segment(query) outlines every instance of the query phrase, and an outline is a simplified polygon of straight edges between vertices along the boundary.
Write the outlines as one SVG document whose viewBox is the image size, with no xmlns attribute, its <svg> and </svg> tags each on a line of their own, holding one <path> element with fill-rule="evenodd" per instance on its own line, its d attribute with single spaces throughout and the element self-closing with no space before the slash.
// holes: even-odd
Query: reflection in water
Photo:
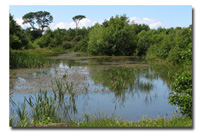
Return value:
<svg viewBox="0 0 200 133">
<path fill-rule="evenodd" d="M 84 57 L 80 56 L 78 57 L 70 57 L 70 59 L 58 59 L 54 60 L 51 67 L 36 69 L 29 69 L 11 70 L 11 74 L 10 79 L 10 89 L 12 100 L 17 104 L 19 102 L 23 102 L 24 96 L 28 97 L 38 93 L 40 90 L 44 91 L 48 91 L 54 94 L 54 97 L 64 94 L 65 104 L 70 108 L 69 115 L 75 117 L 72 119 L 79 119 L 83 117 L 83 114 L 89 114 L 102 113 L 110 115 L 113 114 L 119 116 L 123 119 L 137 121 L 141 119 L 144 114 L 154 118 L 158 116 L 166 116 L 166 114 L 170 117 L 174 114 L 170 114 L 175 111 L 176 107 L 168 104 L 168 95 L 171 89 L 171 83 L 172 83 L 170 75 L 172 75 L 177 69 L 173 67 L 161 66 L 154 66 L 146 64 L 140 58 L 126 57 Z M 54 88 L 61 88 L 68 88 L 68 91 L 64 91 L 60 89 L 60 91 L 54 91 Z M 64 106 L 60 110 L 66 110 Z M 72 102 L 65 102 L 70 100 Z M 10 106 L 12 108 L 11 103 Z"/>
</svg>

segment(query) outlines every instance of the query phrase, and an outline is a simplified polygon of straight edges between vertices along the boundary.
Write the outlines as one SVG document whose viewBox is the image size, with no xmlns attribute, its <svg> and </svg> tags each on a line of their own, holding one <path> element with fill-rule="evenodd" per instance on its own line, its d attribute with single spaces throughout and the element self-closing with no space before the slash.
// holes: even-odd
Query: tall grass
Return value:
<svg viewBox="0 0 200 133">
<path fill-rule="evenodd" d="M 140 121 L 136 122 L 123 120 L 119 118 L 107 117 L 102 115 L 100 116 L 90 116 L 88 115 L 81 121 L 74 122 L 69 125 L 72 127 L 192 127 L 192 119 L 191 119 L 188 117 L 182 117 L 178 118 L 174 117 L 170 119 L 166 119 L 163 117 L 157 117 L 159 118 L 152 120 L 154 119 L 149 119 L 146 117 L 142 117 L 144 118 Z"/>
<path fill-rule="evenodd" d="M 33 52 L 23 51 L 18 51 L 14 50 L 16 51 L 11 50 L 10 53 L 10 69 L 19 68 L 26 68 L 41 67 L 45 64 L 48 64 L 49 63 L 45 56 L 44 55 Z"/>
<path fill-rule="evenodd" d="M 47 57 L 57 55 L 65 52 L 62 50 L 53 50 L 42 48 L 37 48 L 39 49 L 23 50 L 10 50 L 10 69 L 19 68 L 28 68 L 39 67 L 43 67 L 44 65 L 48 65 L 50 61 L 49 60 Z"/>
<path fill-rule="evenodd" d="M 31 96 L 27 98 L 25 98 L 24 103 L 22 103 L 20 107 L 19 105 L 16 109 L 17 115 L 19 119 L 14 125 L 13 123 L 15 120 L 14 121 L 13 116 L 10 120 L 10 126 L 25 127 L 35 126 L 42 125 L 57 123 L 66 123 L 66 121 L 70 121 L 71 119 L 70 115 L 74 113 L 76 113 L 77 109 L 76 108 L 76 99 L 75 101 L 76 96 L 74 92 L 73 91 L 73 85 L 67 85 L 70 83 L 66 83 L 62 81 L 56 80 L 55 84 L 56 84 L 57 87 L 53 88 L 53 92 L 49 91 L 42 91 L 36 95 L 35 96 L 35 97 Z M 66 92 L 68 92 L 67 96 Z"/>
</svg>

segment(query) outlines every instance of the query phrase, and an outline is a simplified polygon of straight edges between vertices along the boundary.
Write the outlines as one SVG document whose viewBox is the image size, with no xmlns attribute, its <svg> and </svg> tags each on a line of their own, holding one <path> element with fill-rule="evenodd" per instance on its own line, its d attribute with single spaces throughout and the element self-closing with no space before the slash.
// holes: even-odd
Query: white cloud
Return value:
<svg viewBox="0 0 200 133">
<path fill-rule="evenodd" d="M 27 28 L 31 26 L 28 24 L 23 24 L 23 19 L 21 18 L 16 18 L 15 20 L 17 24 L 21 26 L 23 28 Z"/>
<path fill-rule="evenodd" d="M 163 25 L 161 22 L 155 19 L 147 18 L 132 17 L 129 18 L 131 24 L 132 23 L 133 23 L 134 20 L 134 23 L 142 24 L 146 24 L 150 26 L 148 27 L 152 28 L 150 29 L 157 28 Z"/>
<path fill-rule="evenodd" d="M 98 23 L 96 21 L 92 21 L 86 18 L 84 19 L 79 22 L 79 26 L 80 28 L 85 27 L 90 27 L 94 25 L 96 24 L 94 23 Z"/>
<path fill-rule="evenodd" d="M 76 26 L 75 22 L 71 21 L 73 22 L 67 23 L 62 22 L 55 24 L 57 25 L 53 26 L 52 27 L 53 30 L 59 28 L 63 29 L 76 28 Z M 93 21 L 87 18 L 83 19 L 82 19 L 79 23 L 78 27 L 80 28 L 87 27 L 85 28 L 90 27 L 94 25 L 96 25 L 94 24 L 98 22 L 97 21 Z"/>
</svg>

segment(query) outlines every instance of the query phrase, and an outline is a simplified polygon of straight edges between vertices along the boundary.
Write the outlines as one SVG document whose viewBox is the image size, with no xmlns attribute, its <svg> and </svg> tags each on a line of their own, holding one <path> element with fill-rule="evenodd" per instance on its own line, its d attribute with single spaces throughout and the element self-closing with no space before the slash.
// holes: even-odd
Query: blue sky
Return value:
<svg viewBox="0 0 200 133">
<path fill-rule="evenodd" d="M 126 14 L 128 18 L 129 17 L 132 22 L 133 19 L 135 23 L 143 23 L 148 24 L 151 28 L 166 27 L 164 28 L 177 27 L 187 27 L 192 24 L 192 6 L 188 5 L 189 6 L 131 6 L 133 5 L 121 6 L 96 6 L 98 5 L 93 6 L 93 5 L 87 6 L 81 5 L 83 6 L 67 6 L 57 5 L 59 6 L 51 5 L 43 6 L 25 5 L 11 5 L 9 10 L 12 15 L 14 15 L 14 19 L 24 28 L 28 27 L 28 25 L 22 25 L 22 16 L 27 13 L 30 12 L 43 11 L 47 11 L 51 13 L 54 19 L 53 23 L 49 26 L 53 29 L 60 28 L 75 28 L 75 24 L 73 22 L 72 18 L 76 15 L 84 15 L 88 18 L 85 19 L 80 22 L 80 27 L 86 26 L 85 27 L 94 25 L 96 22 L 101 23 L 106 19 L 108 19 L 112 16 Z"/>
</svg>

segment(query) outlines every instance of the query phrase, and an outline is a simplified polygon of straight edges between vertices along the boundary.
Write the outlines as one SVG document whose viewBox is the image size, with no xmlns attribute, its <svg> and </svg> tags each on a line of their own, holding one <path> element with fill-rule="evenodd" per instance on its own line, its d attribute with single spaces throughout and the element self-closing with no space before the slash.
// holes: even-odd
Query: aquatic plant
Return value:
<svg viewBox="0 0 200 133">
<path fill-rule="evenodd" d="M 28 113 L 26 113 L 26 107 L 25 100 L 23 104 L 21 104 L 21 108 L 19 105 L 16 110 L 16 111 L 19 118 L 19 123 L 18 121 L 17 126 L 21 127 L 25 127 L 29 125 L 28 117 Z M 13 123 L 12 124 L 13 126 Z"/>
<path fill-rule="evenodd" d="M 56 79 L 55 82 L 56 86 L 51 93 L 51 91 L 40 91 L 39 93 L 35 94 L 35 97 L 31 96 L 27 98 L 25 97 L 24 101 L 21 105 L 16 108 L 17 116 L 20 119 L 13 124 L 14 120 L 14 117 L 10 118 L 10 126 L 25 127 L 32 125 L 36 125 L 35 126 L 39 125 L 57 123 L 62 123 L 71 120 L 71 114 L 75 114 L 77 112 L 76 105 L 76 95 L 74 92 L 73 84 Z M 66 92 L 68 93 L 66 96 Z"/>
</svg>

